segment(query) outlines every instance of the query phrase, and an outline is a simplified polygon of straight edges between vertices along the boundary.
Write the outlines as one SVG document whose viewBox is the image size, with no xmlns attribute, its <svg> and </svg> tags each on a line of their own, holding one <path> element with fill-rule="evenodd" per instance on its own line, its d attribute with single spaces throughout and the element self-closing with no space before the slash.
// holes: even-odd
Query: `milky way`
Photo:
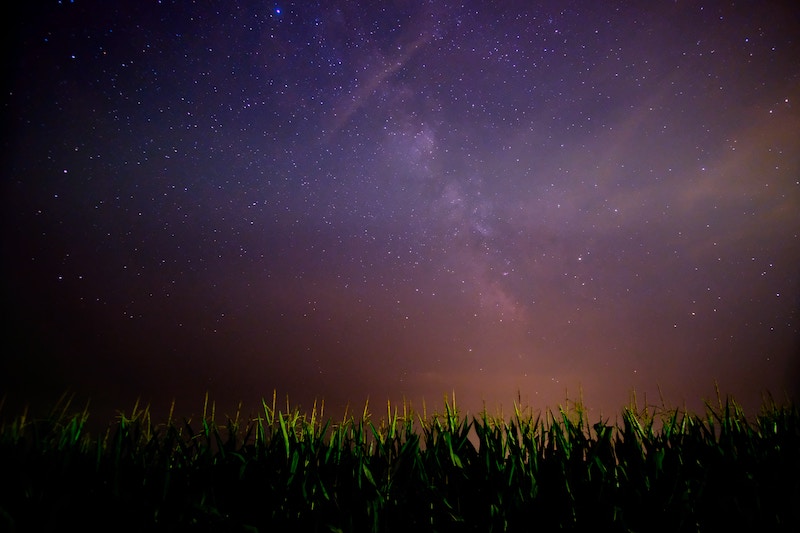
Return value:
<svg viewBox="0 0 800 533">
<path fill-rule="evenodd" d="M 732 5 L 728 2 L 460 2 L 206 2 L 49 2 L 9 23 L 4 90 L 3 275 L 9 355 L 2 362 L 1 388 L 17 401 L 50 403 L 66 390 L 110 408 L 127 408 L 136 399 L 193 410 L 207 390 L 223 406 L 284 393 L 304 407 L 323 397 L 329 410 L 389 399 L 436 406 L 452 391 L 469 410 L 509 408 L 515 400 L 543 409 L 582 395 L 590 408 L 612 414 L 635 392 L 653 403 L 696 405 L 719 389 L 757 407 L 763 392 L 798 397 L 800 347 L 800 11 L 786 3 Z"/>
</svg>

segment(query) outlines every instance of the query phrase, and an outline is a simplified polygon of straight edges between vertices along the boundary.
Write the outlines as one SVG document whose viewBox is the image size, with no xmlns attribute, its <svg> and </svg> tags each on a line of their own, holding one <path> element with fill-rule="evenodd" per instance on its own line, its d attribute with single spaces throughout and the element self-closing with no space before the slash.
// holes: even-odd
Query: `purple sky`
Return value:
<svg viewBox="0 0 800 533">
<path fill-rule="evenodd" d="M 201 409 L 205 391 L 228 413 L 239 399 L 252 410 L 275 390 L 305 409 L 324 397 L 329 414 L 370 401 L 381 414 L 386 398 L 440 409 L 443 395 L 455 391 L 459 404 L 470 411 L 510 409 L 516 398 L 539 410 L 583 395 L 593 419 L 618 413 L 634 391 L 643 399 L 696 409 L 719 388 L 754 410 L 764 392 L 798 398 L 800 347 L 800 9 L 791 3 L 671 2 L 364 2 L 105 2 L 45 2 L 8 24 L 3 105 L 2 253 L 6 351 L 0 367 L 0 388 L 11 404 L 49 405 L 66 389 L 103 415 L 131 407 L 138 396 L 161 411 L 175 398 L 180 413 Z"/>
</svg>

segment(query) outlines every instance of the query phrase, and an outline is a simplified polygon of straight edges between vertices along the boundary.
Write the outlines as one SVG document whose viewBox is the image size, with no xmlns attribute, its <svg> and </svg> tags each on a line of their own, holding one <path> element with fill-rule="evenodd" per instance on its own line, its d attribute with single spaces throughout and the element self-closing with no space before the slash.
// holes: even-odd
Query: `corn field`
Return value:
<svg viewBox="0 0 800 533">
<path fill-rule="evenodd" d="M 92 531 L 367 531 L 620 531 L 800 531 L 800 413 L 795 406 L 766 402 L 757 416 L 749 419 L 732 399 L 718 401 L 699 416 L 679 410 L 639 411 L 634 406 L 623 409 L 616 421 L 590 424 L 580 403 L 541 415 L 516 405 L 512 416 L 461 416 L 453 401 L 445 400 L 443 411 L 429 416 L 389 404 L 383 419 L 375 423 L 368 408 L 339 420 L 323 419 L 324 408 L 306 413 L 276 406 L 275 394 L 252 416 L 237 414 L 218 424 L 215 405 L 206 398 L 202 418 L 153 422 L 148 408 L 135 407 L 130 414 L 120 413 L 104 434 L 92 437 L 86 429 L 88 410 L 72 410 L 66 398 L 48 416 L 32 420 L 27 413 L 3 421 L 0 427 L 0 531 L 61 531 L 73 526 Z"/>
</svg>

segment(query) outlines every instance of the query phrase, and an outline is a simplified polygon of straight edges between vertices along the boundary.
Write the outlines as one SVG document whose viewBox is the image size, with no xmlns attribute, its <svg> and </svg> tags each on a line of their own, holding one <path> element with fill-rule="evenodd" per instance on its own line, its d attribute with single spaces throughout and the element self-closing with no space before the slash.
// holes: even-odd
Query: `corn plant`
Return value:
<svg viewBox="0 0 800 533">
<path fill-rule="evenodd" d="M 87 430 L 88 408 L 75 409 L 67 396 L 41 417 L 25 411 L 0 424 L 0 530 L 49 531 L 73 525 L 94 529 L 114 524 L 115 530 L 142 531 L 196 530 L 201 531 L 523 531 L 538 530 L 679 531 L 716 531 L 723 529 L 796 530 L 800 524 L 796 502 L 800 500 L 800 411 L 790 402 L 780 406 L 769 397 L 758 414 L 750 419 L 732 399 L 718 399 L 701 414 L 665 408 L 652 412 L 628 406 L 615 424 L 603 419 L 591 424 L 581 403 L 543 413 L 516 405 L 510 419 L 484 411 L 474 418 L 460 412 L 453 396 L 439 413 L 415 413 L 409 405 L 388 405 L 382 418 L 374 419 L 368 403 L 356 414 L 348 411 L 336 421 L 324 417 L 324 402 L 305 413 L 289 405 L 279 407 L 276 393 L 253 414 L 244 415 L 240 404 L 232 416 L 220 416 L 207 395 L 199 419 L 174 417 L 174 403 L 165 422 L 155 423 L 148 408 L 136 403 L 129 413 L 120 412 L 104 432 L 92 437 Z"/>
</svg>

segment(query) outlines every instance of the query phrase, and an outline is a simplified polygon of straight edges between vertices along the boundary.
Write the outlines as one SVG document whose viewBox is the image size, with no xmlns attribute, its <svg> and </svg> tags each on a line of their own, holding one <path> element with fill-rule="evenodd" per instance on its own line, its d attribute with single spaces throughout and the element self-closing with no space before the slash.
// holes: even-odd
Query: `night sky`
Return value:
<svg viewBox="0 0 800 533">
<path fill-rule="evenodd" d="M 240 400 L 254 411 L 274 391 L 305 410 L 324 398 L 328 414 L 369 402 L 382 414 L 387 399 L 440 409 L 446 393 L 468 411 L 511 409 L 515 399 L 540 410 L 583 396 L 592 419 L 616 415 L 635 390 L 639 401 L 696 408 L 718 388 L 750 408 L 759 407 L 762 393 L 798 398 L 800 378 L 800 9 L 795 2 L 325 1 L 113 2 L 31 2 L 20 17 L 4 22 L 2 213 L 3 350 L 0 389 L 9 402 L 49 405 L 66 390 L 101 414 L 131 409 L 137 397 L 164 411 L 175 398 L 177 413 L 201 410 L 206 390 L 225 413 Z"/>
</svg>

